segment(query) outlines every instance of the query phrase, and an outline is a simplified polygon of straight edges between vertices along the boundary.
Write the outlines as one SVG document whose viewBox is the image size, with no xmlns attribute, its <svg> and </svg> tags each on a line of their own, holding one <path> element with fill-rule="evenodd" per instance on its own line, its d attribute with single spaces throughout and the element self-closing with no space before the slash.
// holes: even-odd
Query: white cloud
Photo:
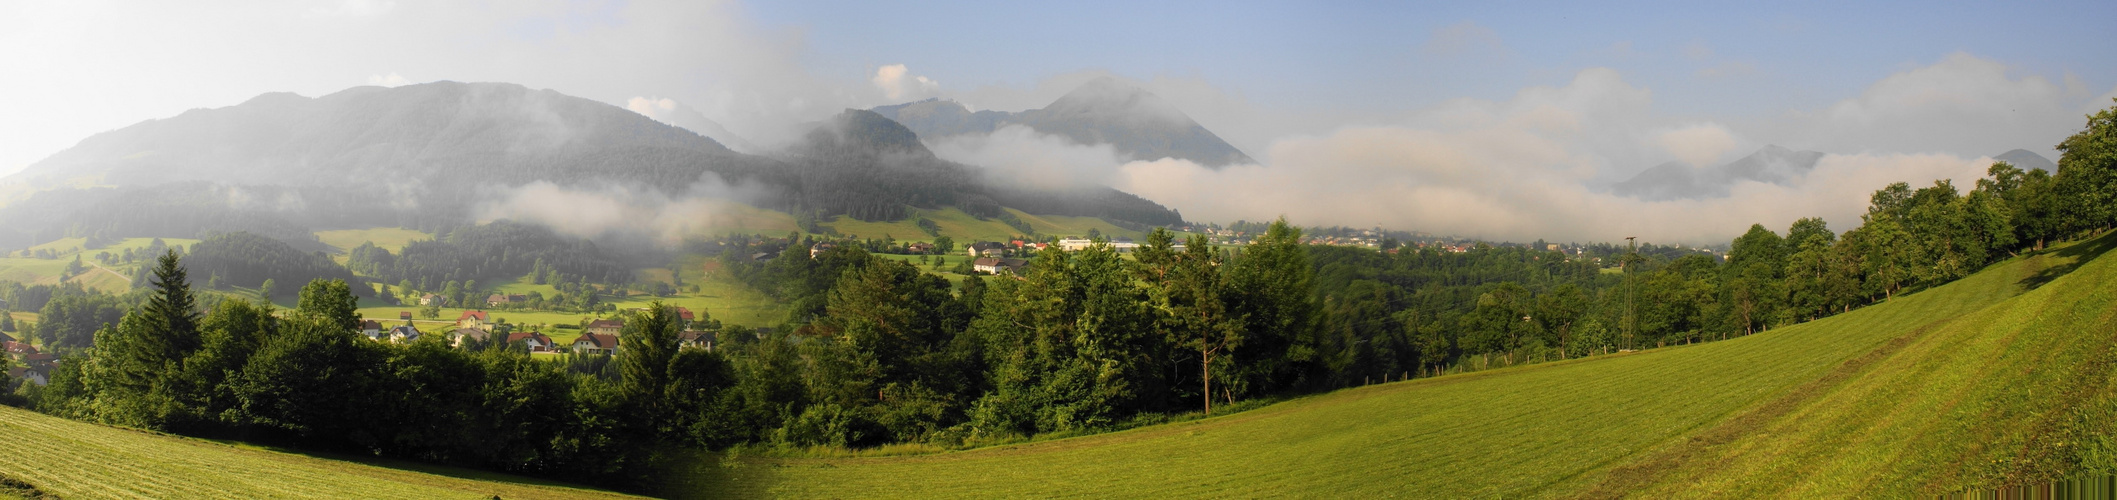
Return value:
<svg viewBox="0 0 2117 500">
<path fill-rule="evenodd" d="M 892 100 L 900 100 L 915 99 L 934 94 L 940 87 L 940 83 L 923 76 L 911 75 L 905 64 L 880 66 L 870 81 L 884 92 L 885 97 Z"/>
<path fill-rule="evenodd" d="M 1678 159 L 1697 167 L 1709 166 L 1733 150 L 1737 145 L 1737 140 L 1727 128 L 1716 122 L 1689 126 L 1660 133 L 1657 137 L 1658 144 Z"/>
<path fill-rule="evenodd" d="M 410 84 L 411 82 L 402 76 L 394 72 L 386 75 L 370 75 L 367 79 L 367 85 L 389 87 L 395 87 Z"/>
<path fill-rule="evenodd" d="M 2056 158 L 2052 145 L 2082 126 L 2078 97 L 2069 97 L 2062 87 L 2039 75 L 2010 78 L 2006 64 L 1964 53 L 1954 53 L 1936 63 L 1895 73 L 1866 88 L 1859 96 L 1845 99 L 1822 109 L 1795 112 L 1763 128 L 1760 135 L 1779 137 L 1788 145 L 1830 152 L 1939 152 L 1967 156 L 1991 155 L 2020 147 Z"/>
<path fill-rule="evenodd" d="M 710 174 L 676 196 L 664 195 L 661 191 L 638 186 L 562 186 L 546 181 L 483 191 L 486 201 L 474 210 L 480 223 L 501 219 L 541 224 L 563 234 L 600 240 L 640 241 L 667 246 L 679 243 L 688 237 L 713 233 L 718 229 L 741 227 L 752 205 L 768 195 L 762 189 L 746 185 L 729 185 Z"/>
<path fill-rule="evenodd" d="M 982 167 L 989 179 L 1022 187 L 1060 189 L 1105 186 L 1114 181 L 1124 159 L 1111 145 L 1080 145 L 1067 138 L 1039 133 L 1027 126 L 1010 125 L 985 135 L 960 135 L 929 141 L 928 146 L 937 156 L 951 161 Z"/>
<path fill-rule="evenodd" d="M 1649 92 L 1625 83 L 1614 70 L 1592 69 L 1581 72 L 1567 86 L 1527 88 L 1506 102 L 1461 100 L 1420 112 L 1394 125 L 1347 127 L 1329 133 L 1280 139 L 1260 155 L 1265 165 L 1240 165 L 1217 171 L 1176 159 L 1120 165 L 1115 186 L 1176 208 L 1195 220 L 1264 219 L 1284 215 L 1301 224 L 1375 225 L 1502 240 L 1612 241 L 1630 235 L 1658 242 L 1723 243 L 1756 222 L 1781 230 L 1799 217 L 1820 216 L 1842 231 L 1857 223 L 1872 191 L 1898 181 L 1922 185 L 1944 177 L 1966 187 L 1983 172 L 1982 159 L 1950 155 L 1863 154 L 1827 156 L 1810 175 L 1787 186 L 1753 182 L 1739 183 L 1728 198 L 1647 202 L 1592 190 L 1587 182 L 1621 156 L 1674 155 L 1700 165 L 1725 156 L 1744 141 L 1718 123 L 1663 123 L 1652 115 Z"/>
<path fill-rule="evenodd" d="M 311 8 L 307 13 L 307 17 L 371 17 L 378 16 L 388 13 L 396 7 L 396 2 L 391 0 L 343 0 L 332 2 L 328 2 L 324 5 Z"/>
</svg>

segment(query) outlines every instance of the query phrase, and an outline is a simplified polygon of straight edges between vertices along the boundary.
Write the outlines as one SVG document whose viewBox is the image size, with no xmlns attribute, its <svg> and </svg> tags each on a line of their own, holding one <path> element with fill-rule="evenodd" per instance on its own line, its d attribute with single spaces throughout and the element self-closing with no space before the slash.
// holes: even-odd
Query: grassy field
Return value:
<svg viewBox="0 0 2117 500">
<path fill-rule="evenodd" d="M 343 265 L 346 251 L 368 242 L 393 252 L 399 252 L 412 241 L 433 239 L 434 235 L 414 230 L 394 227 L 378 227 L 376 228 L 318 231 L 314 233 L 321 242 L 337 250 L 334 258 Z"/>
<path fill-rule="evenodd" d="M 2076 264 L 2107 249 L 2116 238 L 2004 263 L 1965 280 L 1838 316 L 1728 341 L 1362 387 L 1314 396 L 1228 416 L 1084 437 L 909 457 L 817 459 L 750 457 L 727 462 L 710 461 L 671 480 L 677 496 L 918 497 L 1067 496 L 1110 497 L 1290 496 L 1595 497 L 1618 496 L 1898 496 L 2035 478 L 2097 431 L 2106 447 L 2117 405 L 2110 365 L 2117 257 Z"/>
<path fill-rule="evenodd" d="M 725 324 L 755 327 L 775 326 L 785 319 L 785 307 L 776 301 L 737 282 L 731 277 L 713 272 L 718 267 L 714 260 L 705 256 L 691 255 L 678 259 L 678 268 L 684 272 L 683 280 L 686 285 L 699 285 L 699 292 L 681 292 L 672 297 L 634 296 L 612 302 L 620 309 L 643 308 L 657 300 L 670 305 L 684 307 L 695 312 L 702 311 Z M 536 325 L 579 324 L 583 319 L 602 317 L 590 314 L 532 311 L 494 311 L 490 313 L 496 318 L 519 324 Z M 511 282 L 488 287 L 498 293 L 525 294 L 534 291 L 548 297 L 559 293 L 552 286 L 535 284 L 525 276 Z M 392 322 L 405 310 L 418 314 L 419 306 L 376 306 L 359 308 L 362 317 Z M 533 326 L 562 344 L 569 344 L 579 336 L 579 330 L 561 330 Z M 647 269 L 638 271 L 639 280 L 669 282 L 669 269 Z M 460 316 L 465 308 L 443 308 L 439 320 L 451 321 Z M 420 316 L 422 332 L 427 330 L 425 318 Z"/>
<path fill-rule="evenodd" d="M 376 461 L 372 464 L 309 456 L 76 422 L 0 406 L 0 441 L 8 442 L 7 451 L 0 454 L 0 472 L 60 498 L 508 498 L 639 498 L 537 479 L 452 468 Z"/>
<path fill-rule="evenodd" d="M 72 278 L 86 287 L 121 294 L 129 289 L 131 283 L 123 273 L 130 271 L 124 266 L 104 266 L 110 269 L 99 269 L 92 263 L 96 254 L 107 251 L 117 255 L 127 249 L 141 249 L 150 246 L 153 238 L 133 238 L 122 240 L 100 248 L 85 249 L 86 238 L 63 238 L 28 248 L 32 251 L 42 249 L 58 252 L 57 258 L 45 259 L 10 257 L 0 257 L 0 280 L 14 281 L 25 284 L 56 284 L 67 265 L 79 254 L 89 271 Z M 196 239 L 164 238 L 165 245 L 189 245 L 197 243 Z"/>
</svg>

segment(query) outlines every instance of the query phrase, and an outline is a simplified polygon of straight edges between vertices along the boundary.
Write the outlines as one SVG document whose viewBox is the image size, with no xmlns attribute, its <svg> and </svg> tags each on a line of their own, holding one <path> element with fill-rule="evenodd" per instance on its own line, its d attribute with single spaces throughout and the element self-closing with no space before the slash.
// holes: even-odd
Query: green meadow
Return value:
<svg viewBox="0 0 2117 500">
<path fill-rule="evenodd" d="M 1099 435 L 913 456 L 835 458 L 719 457 L 671 478 L 675 496 L 898 497 L 1355 497 L 1388 496 L 1437 497 L 1858 497 L 1923 495 L 2055 478 L 2085 456 L 2117 451 L 2108 439 L 2086 444 L 2074 436 L 2111 435 L 2117 418 L 2117 381 L 2112 374 L 2117 259 L 2094 260 L 2117 241 L 2110 238 L 2000 263 L 1973 277 L 1837 316 L 1726 341 L 1360 387 L 1290 401 L 1246 412 Z"/>
<path fill-rule="evenodd" d="M 382 461 L 351 460 L 347 457 L 306 455 L 78 422 L 0 405 L 0 438 L 9 444 L 0 455 L 0 476 L 31 485 L 40 493 L 61 498 L 321 498 L 484 499 L 639 498 L 552 481 L 446 467 Z M 0 495 L 19 493 L 0 486 Z"/>
</svg>

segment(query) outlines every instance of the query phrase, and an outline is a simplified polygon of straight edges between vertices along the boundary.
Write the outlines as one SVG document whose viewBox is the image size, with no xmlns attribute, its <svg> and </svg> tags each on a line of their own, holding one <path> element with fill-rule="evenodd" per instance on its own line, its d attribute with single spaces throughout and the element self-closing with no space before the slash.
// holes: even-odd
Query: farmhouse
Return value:
<svg viewBox="0 0 2117 500">
<path fill-rule="evenodd" d="M 1027 266 L 1027 261 L 1021 259 L 988 257 L 976 259 L 973 263 L 973 268 L 976 272 L 994 274 L 999 274 L 1003 272 L 1014 272 Z"/>
<path fill-rule="evenodd" d="M 7 375 L 13 379 L 23 380 L 39 386 L 47 385 L 49 380 L 48 375 L 48 370 L 42 369 L 22 367 L 15 367 L 8 370 Z M 5 389 L 5 387 L 0 387 L 0 389 Z"/>
<path fill-rule="evenodd" d="M 527 346 L 530 352 L 551 352 L 555 346 L 552 339 L 538 332 L 518 332 L 509 334 L 506 340 L 509 344 L 521 343 Z"/>
<path fill-rule="evenodd" d="M 48 368 L 57 363 L 56 355 L 48 353 L 36 353 L 22 356 L 21 359 L 25 364 L 33 368 Z"/>
<path fill-rule="evenodd" d="M 487 305 L 495 307 L 505 305 L 523 303 L 528 300 L 526 295 L 516 294 L 493 294 L 487 297 Z"/>
<path fill-rule="evenodd" d="M 925 254 L 933 252 L 935 248 L 934 244 L 923 242 L 914 242 L 906 246 L 907 251 L 916 254 Z"/>
<path fill-rule="evenodd" d="M 1000 257 L 1004 255 L 1005 245 L 998 242 L 976 242 L 966 246 L 969 257 Z"/>
<path fill-rule="evenodd" d="M 464 311 L 456 321 L 457 328 L 482 328 L 491 321 L 488 312 L 480 310 L 474 311 Z"/>
<path fill-rule="evenodd" d="M 588 353 L 615 354 L 618 349 L 618 341 L 617 336 L 592 333 L 584 333 L 573 343 L 572 348 L 575 353 Z"/>
<path fill-rule="evenodd" d="M 681 332 L 679 335 L 680 348 L 699 348 L 711 351 L 714 349 L 717 338 L 716 333 L 705 331 L 690 330 Z"/>
<path fill-rule="evenodd" d="M 812 246 L 809 252 L 810 257 L 813 259 L 825 252 L 835 248 L 835 244 L 828 242 L 819 242 Z"/>
<path fill-rule="evenodd" d="M 423 334 L 412 325 L 403 325 L 392 328 L 386 336 L 391 340 L 400 343 L 407 343 L 417 339 Z"/>
<path fill-rule="evenodd" d="M 1085 250 L 1094 244 L 1094 240 L 1082 238 L 1066 238 L 1058 241 L 1059 248 L 1069 252 Z M 1131 252 L 1139 247 L 1128 238 L 1121 238 L 1111 242 L 1105 242 L 1114 250 L 1121 253 Z"/>
<path fill-rule="evenodd" d="M 473 341 L 482 342 L 490 338 L 491 334 L 489 331 L 479 328 L 461 328 L 454 331 L 451 335 L 453 339 L 452 345 L 460 347 L 467 341 Z"/>
<path fill-rule="evenodd" d="M 686 323 L 688 323 L 695 320 L 695 316 L 693 312 L 686 308 L 680 306 L 675 308 L 679 318 Z"/>
<path fill-rule="evenodd" d="M 24 356 L 35 354 L 39 352 L 36 348 L 28 344 L 14 341 L 6 341 L 0 344 L 0 348 L 4 348 L 5 352 L 12 357 L 20 358 Z"/>
<path fill-rule="evenodd" d="M 599 319 L 590 322 L 584 327 L 585 331 L 591 334 L 595 334 L 615 336 L 620 334 L 624 324 L 622 320 L 608 319 Z"/>
<path fill-rule="evenodd" d="M 447 305 L 448 300 L 446 297 L 431 293 L 423 295 L 419 300 L 418 303 L 423 306 L 432 305 Z"/>
<path fill-rule="evenodd" d="M 362 320 L 362 334 L 371 338 L 377 337 L 383 330 L 380 322 L 375 320 Z"/>
<path fill-rule="evenodd" d="M 409 322 L 413 319 L 413 313 L 409 311 L 400 311 L 399 318 L 401 320 Z"/>
</svg>

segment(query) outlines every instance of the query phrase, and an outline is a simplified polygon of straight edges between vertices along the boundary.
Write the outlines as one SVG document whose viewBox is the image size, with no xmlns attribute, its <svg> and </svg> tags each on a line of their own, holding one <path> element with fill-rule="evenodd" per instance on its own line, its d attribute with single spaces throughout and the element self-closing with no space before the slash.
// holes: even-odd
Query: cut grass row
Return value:
<svg viewBox="0 0 2117 500">
<path fill-rule="evenodd" d="M 620 498 L 624 495 L 533 479 L 440 467 L 393 468 L 156 434 L 71 421 L 0 406 L 0 442 L 9 443 L 6 452 L 0 454 L 0 470 L 46 493 L 65 498 L 532 498 Z"/>
<path fill-rule="evenodd" d="M 1766 446 L 1782 446 L 1779 433 L 1802 430 L 1805 422 L 1846 412 L 1817 406 L 1845 384 L 1870 385 L 1886 397 L 1840 403 L 1869 408 L 1894 408 L 1917 381 L 1866 378 L 1897 364 L 1935 357 L 1923 347 L 1948 345 L 1944 331 L 1982 338 L 1999 335 L 1980 314 L 2006 314 L 2025 277 L 2065 263 L 2067 256 L 2057 254 L 2010 261 L 1955 283 L 1838 316 L 1728 341 L 1363 387 L 1310 397 L 1230 416 L 1086 437 L 912 457 L 824 459 L 747 458 L 699 467 L 686 479 L 700 486 L 673 492 L 694 495 L 830 497 L 865 496 L 974 497 L 1007 496 L 1446 496 L 1450 497 L 1595 496 L 1606 483 L 1620 494 L 1652 487 L 1703 496 L 1754 491 L 1703 486 L 1692 479 L 1750 478 L 1791 490 L 1759 493 L 1839 495 L 1895 494 L 1977 481 L 1967 477 L 1931 474 L 1933 464 L 1897 459 L 1901 466 L 1929 467 L 1916 474 L 1891 469 L 1884 457 L 1903 435 L 1883 434 L 1850 441 L 1817 440 L 1794 448 L 1811 453 L 1782 458 Z M 1684 445 L 1728 424 L 1779 423 L 1778 430 L 1731 429 L 1736 443 L 1704 451 L 1758 450 L 1734 456 L 1807 473 L 1755 475 L 1717 460 L 1695 461 Z M 2038 293 L 2107 288 L 2110 262 L 2099 262 L 2100 270 L 2057 280 Z M 2009 425 L 2019 412 L 1987 410 L 1964 417 L 1963 425 Z M 1818 459 L 1840 446 L 1853 446 L 1837 464 Z M 2108 327 L 2108 316 L 2092 316 L 2081 324 Z M 1654 461 L 1674 455 L 1673 465 L 1659 468 Z M 2046 399 L 2010 402 L 2025 409 Z M 1879 482 L 1881 491 L 1851 488 Z"/>
</svg>

